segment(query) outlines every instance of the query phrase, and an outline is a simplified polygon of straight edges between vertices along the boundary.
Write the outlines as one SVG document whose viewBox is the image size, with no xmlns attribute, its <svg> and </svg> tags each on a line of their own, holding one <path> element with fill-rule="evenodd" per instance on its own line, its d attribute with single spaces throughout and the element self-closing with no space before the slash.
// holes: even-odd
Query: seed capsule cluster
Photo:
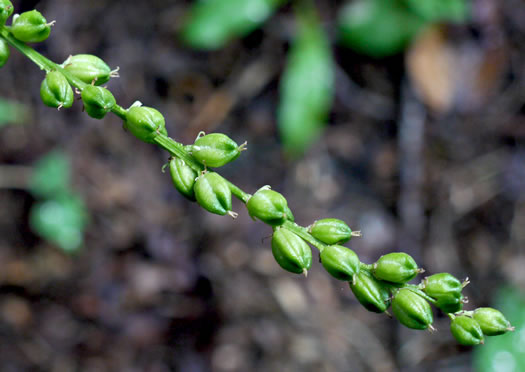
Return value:
<svg viewBox="0 0 525 372">
<path fill-rule="evenodd" d="M 186 199 L 196 202 L 212 214 L 238 216 L 232 209 L 232 195 L 244 202 L 251 217 L 269 225 L 273 230 L 271 249 L 277 264 L 291 273 L 306 275 L 312 264 L 311 245 L 319 250 L 322 267 L 334 278 L 348 283 L 358 302 L 371 312 L 387 313 L 389 307 L 400 323 L 409 328 L 421 330 L 434 330 L 432 304 L 448 315 L 451 320 L 450 332 L 463 345 L 483 344 L 484 336 L 500 335 L 514 329 L 500 311 L 490 308 L 479 308 L 472 311 L 462 310 L 465 300 L 462 291 L 469 281 L 461 281 L 448 273 L 440 273 L 428 276 L 418 284 L 409 284 L 422 270 L 411 256 L 402 252 L 394 252 L 383 255 L 373 264 L 364 264 L 352 249 L 342 245 L 361 235 L 359 231 L 353 231 L 344 221 L 334 218 L 321 219 L 306 228 L 295 223 L 293 214 L 284 196 L 265 185 L 250 196 L 209 168 L 219 168 L 237 159 L 246 147 L 246 143 L 239 145 L 231 138 L 221 133 L 200 133 L 193 144 L 184 146 L 168 137 L 163 115 L 155 109 L 136 104 L 127 109 L 120 107 L 111 92 L 101 85 L 118 76 L 117 70 L 113 70 L 99 57 L 86 54 L 71 56 L 59 65 L 49 61 L 25 44 L 42 41 L 49 36 L 51 24 L 36 10 L 23 13 L 14 19 L 10 28 L 3 27 L 13 12 L 13 7 L 8 0 L 0 0 L 0 68 L 9 59 L 9 44 L 15 45 L 23 54 L 31 53 L 31 59 L 41 62 L 40 66 L 48 72 L 40 87 L 41 98 L 46 105 L 57 108 L 70 108 L 73 103 L 73 86 L 80 95 L 86 114 L 100 120 L 111 111 L 121 118 L 125 129 L 143 142 L 157 144 L 172 153 L 167 165 L 174 186 Z"/>
</svg>

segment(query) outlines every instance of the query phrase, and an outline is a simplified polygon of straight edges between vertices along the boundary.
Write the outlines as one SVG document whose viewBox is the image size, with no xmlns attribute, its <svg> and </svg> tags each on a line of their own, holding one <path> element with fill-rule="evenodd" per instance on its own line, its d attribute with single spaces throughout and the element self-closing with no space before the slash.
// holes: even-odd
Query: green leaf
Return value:
<svg viewBox="0 0 525 372">
<path fill-rule="evenodd" d="M 189 17 L 182 30 L 182 37 L 185 42 L 194 48 L 205 49 L 217 49 L 223 46 L 232 39 L 246 35 L 258 27 L 285 1 L 283 0 L 197 0 L 190 11 Z"/>
<path fill-rule="evenodd" d="M 508 287 L 500 289 L 496 298 L 494 307 L 502 312 L 515 328 L 516 331 L 494 337 L 486 337 L 484 347 L 479 347 L 474 350 L 474 363 L 476 372 L 492 372 L 496 371 L 515 372 L 525 371 L 525 356 L 523 344 L 523 334 L 525 330 L 525 297 L 515 288 Z"/>
<path fill-rule="evenodd" d="M 27 113 L 28 109 L 23 105 L 18 103 L 12 102 L 2 99 L 0 99 L 0 127 L 9 124 L 16 124 L 23 123 L 27 117 Z"/>
<path fill-rule="evenodd" d="M 35 204 L 30 211 L 30 224 L 34 232 L 46 240 L 55 244 L 64 251 L 68 253 L 74 253 L 80 248 L 83 242 L 83 232 L 87 222 L 87 212 L 83 202 L 78 196 L 70 194 L 65 194 L 56 198 Z"/>
<path fill-rule="evenodd" d="M 413 11 L 422 18 L 428 21 L 448 21 L 460 23 L 466 21 L 469 15 L 469 5 L 466 0 L 403 0 L 406 5 Z"/>
<path fill-rule="evenodd" d="M 284 74 L 281 81 L 278 114 L 279 129 L 283 144 L 287 152 L 293 155 L 298 155 L 305 151 L 319 136 L 325 124 L 326 118 L 332 104 L 334 85 L 334 65 L 329 43 L 314 14 L 303 14 L 299 11 L 298 18 L 298 34 L 292 45 L 288 58 Z"/>
<path fill-rule="evenodd" d="M 29 183 L 30 190 L 33 195 L 42 198 L 51 198 L 68 191 L 70 187 L 70 162 L 66 155 L 62 151 L 55 150 L 40 158 L 36 164 Z"/>
<path fill-rule="evenodd" d="M 363 54 L 378 58 L 396 54 L 404 50 L 405 48 L 417 34 L 425 23 L 425 21 L 409 10 L 398 0 L 361 0 L 347 4 L 341 11 L 338 23 L 341 43 Z M 415 0 L 414 1 L 424 2 L 427 0 Z"/>
</svg>

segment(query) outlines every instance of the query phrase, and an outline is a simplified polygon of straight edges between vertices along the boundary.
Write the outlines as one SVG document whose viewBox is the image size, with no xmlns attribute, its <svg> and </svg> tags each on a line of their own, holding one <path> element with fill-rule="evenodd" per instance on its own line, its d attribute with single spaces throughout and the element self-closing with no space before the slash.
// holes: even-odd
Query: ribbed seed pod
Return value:
<svg viewBox="0 0 525 372">
<path fill-rule="evenodd" d="M 361 270 L 353 277 L 353 281 L 349 282 L 350 287 L 357 299 L 366 309 L 372 312 L 381 313 L 387 310 L 390 305 L 390 292 L 387 286 L 376 279 L 366 270 Z"/>
<path fill-rule="evenodd" d="M 355 275 L 359 272 L 360 266 L 360 262 L 356 253 L 352 250 L 346 247 L 338 245 L 332 245 L 323 249 L 320 255 L 322 265 L 330 275 L 337 279 L 345 281 L 353 281 Z"/>
<path fill-rule="evenodd" d="M 211 133 L 197 138 L 197 139 L 191 149 L 193 157 L 202 164 L 211 167 L 220 167 L 234 160 L 239 156 L 243 146 L 238 146 L 237 143 L 227 136 L 221 133 Z"/>
<path fill-rule="evenodd" d="M 450 329 L 452 334 L 460 344 L 467 346 L 472 346 L 484 343 L 484 339 L 482 330 L 480 326 L 476 320 L 471 318 L 467 316 L 456 316 L 451 322 Z"/>
<path fill-rule="evenodd" d="M 399 321 L 402 324 L 409 328 L 422 330 L 430 328 L 432 329 L 433 316 L 431 307 L 427 301 L 418 294 L 407 288 L 401 288 L 394 296 L 392 303 L 392 310 L 395 316 Z"/>
<path fill-rule="evenodd" d="M 336 244 L 342 244 L 350 240 L 352 236 L 352 231 L 348 225 L 343 221 L 338 219 L 332 218 L 328 218 L 315 221 L 308 229 L 311 235 L 322 242 L 329 245 Z"/>
<path fill-rule="evenodd" d="M 161 134 L 168 135 L 165 126 L 165 120 L 162 114 L 154 108 L 142 106 L 136 106 L 129 109 L 126 114 L 126 119 L 124 124 L 124 128 L 132 133 L 137 138 L 147 143 L 153 143 L 156 136 L 161 133 Z"/>
<path fill-rule="evenodd" d="M 15 38 L 21 41 L 29 43 L 37 43 L 46 40 L 49 36 L 52 23 L 48 23 L 42 14 L 36 10 L 21 13 L 15 20 L 11 28 L 11 31 Z"/>
<path fill-rule="evenodd" d="M 473 315 L 473 319 L 477 321 L 483 333 L 488 336 L 494 336 L 503 334 L 509 331 L 513 331 L 515 327 L 512 327 L 510 323 L 501 312 L 495 309 L 487 307 L 482 307 L 475 310 Z"/>
<path fill-rule="evenodd" d="M 253 219 L 258 219 L 272 226 L 277 226 L 282 225 L 285 221 L 291 217 L 293 221 L 293 215 L 290 216 L 291 213 L 288 207 L 287 202 L 283 195 L 270 189 L 261 189 L 251 196 L 246 205 L 247 208 L 250 215 Z"/>
<path fill-rule="evenodd" d="M 446 313 L 454 313 L 461 310 L 463 306 L 463 297 L 462 293 L 463 285 L 457 278 L 448 273 L 438 273 L 425 278 L 422 283 L 423 287 L 422 290 L 429 296 L 436 300 L 435 306 L 437 307 Z"/>
<path fill-rule="evenodd" d="M 111 71 L 110 67 L 100 58 L 96 56 L 88 54 L 80 54 L 71 56 L 62 63 L 61 67 L 85 83 L 90 84 L 101 85 L 109 81 L 112 76 L 119 76 L 115 71 Z"/>
<path fill-rule="evenodd" d="M 194 170 L 181 159 L 179 158 L 173 157 L 169 163 L 170 174 L 174 185 L 177 190 L 184 196 L 188 199 L 192 201 L 196 201 L 194 189 L 195 181 L 198 175 L 196 171 Z"/>
<path fill-rule="evenodd" d="M 81 97 L 84 105 L 85 110 L 88 115 L 96 119 L 101 119 L 113 108 L 116 103 L 116 101 L 112 93 L 105 88 L 89 85 L 84 87 L 81 93 Z"/>
<path fill-rule="evenodd" d="M 422 270 L 418 268 L 416 263 L 412 257 L 405 253 L 399 252 L 394 252 L 381 256 L 377 262 L 373 266 L 373 274 L 378 279 L 401 284 L 405 283 L 411 280 Z"/>
<path fill-rule="evenodd" d="M 274 233 L 272 239 L 272 252 L 275 259 L 282 268 L 290 272 L 300 274 L 306 274 L 312 263 L 312 255 L 311 250 L 307 243 L 294 233 L 284 228 L 278 228 Z"/>
<path fill-rule="evenodd" d="M 59 108 L 63 107 L 68 108 L 72 106 L 74 98 L 73 91 L 67 79 L 63 75 L 63 74 L 57 71 L 52 71 L 47 73 L 45 78 L 42 82 L 40 89 L 40 95 L 44 104 L 50 107 Z"/>
<path fill-rule="evenodd" d="M 8 43 L 2 38 L 0 38 L 0 68 L 4 66 L 6 63 L 10 55 L 10 52 Z"/>
<path fill-rule="evenodd" d="M 228 213 L 234 217 L 237 215 L 231 212 L 232 206 L 231 191 L 225 179 L 215 172 L 208 172 L 201 175 L 196 179 L 194 187 L 195 196 L 198 203 L 205 209 L 212 213 L 220 215 L 224 215 Z"/>
<path fill-rule="evenodd" d="M 11 16 L 14 10 L 14 8 L 12 4 L 9 0 L 0 0 L 0 26 L 6 25 L 5 24 L 6 20 Z"/>
</svg>

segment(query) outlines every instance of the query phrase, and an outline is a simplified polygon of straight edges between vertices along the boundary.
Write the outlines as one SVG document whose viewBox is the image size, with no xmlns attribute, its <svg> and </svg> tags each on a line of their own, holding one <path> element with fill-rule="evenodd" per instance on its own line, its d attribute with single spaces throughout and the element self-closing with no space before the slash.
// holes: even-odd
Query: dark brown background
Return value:
<svg viewBox="0 0 525 372">
<path fill-rule="evenodd" d="M 50 20 L 58 20 L 49 39 L 36 48 L 59 63 L 70 54 L 93 53 L 120 69 L 121 77 L 108 83 L 121 105 L 127 107 L 137 99 L 164 112 L 170 136 L 189 144 L 200 130 L 225 132 L 240 143 L 247 139 L 250 149 L 220 172 L 249 193 L 268 183 L 286 196 L 298 222 L 305 226 L 322 217 L 340 217 L 365 235 L 349 244 L 368 264 L 388 251 L 402 250 L 412 254 L 429 273 L 445 271 L 473 281 L 465 291 L 470 300 L 469 308 L 490 304 L 493 292 L 506 280 L 523 286 L 525 152 L 524 81 L 525 4 L 520 1 L 475 0 L 473 18 L 467 25 L 445 26 L 426 35 L 407 54 L 376 61 L 359 56 L 335 43 L 335 18 L 343 1 L 317 1 L 323 24 L 333 41 L 337 67 L 336 97 L 324 136 L 300 160 L 286 160 L 275 129 L 278 86 L 293 29 L 292 8 L 284 7 L 260 29 L 216 52 L 194 52 L 180 43 L 176 35 L 190 1 L 47 1 L 14 1 L 17 12 L 38 8 Z M 34 199 L 22 189 L 0 189 L 0 370 L 5 371 L 178 371 L 189 372 L 212 371 L 470 371 L 471 349 L 458 346 L 448 331 L 448 321 L 436 312 L 436 333 L 409 331 L 385 316 L 366 312 L 354 299 L 347 285 L 330 278 L 316 261 L 307 279 L 284 272 L 273 260 L 270 249 L 270 228 L 252 221 L 238 202 L 233 208 L 240 213 L 238 220 L 211 215 L 178 195 L 161 169 L 167 155 L 124 132 L 116 116 L 97 121 L 82 113 L 80 103 L 59 112 L 43 106 L 37 93 L 44 73 L 16 51 L 0 73 L 0 97 L 24 103 L 31 109 L 27 123 L 0 129 L 0 164 L 28 166 L 54 147 L 65 150 L 74 162 L 74 186 L 85 198 L 91 217 L 82 253 L 71 258 L 33 234 L 28 227 L 28 212 Z"/>
</svg>

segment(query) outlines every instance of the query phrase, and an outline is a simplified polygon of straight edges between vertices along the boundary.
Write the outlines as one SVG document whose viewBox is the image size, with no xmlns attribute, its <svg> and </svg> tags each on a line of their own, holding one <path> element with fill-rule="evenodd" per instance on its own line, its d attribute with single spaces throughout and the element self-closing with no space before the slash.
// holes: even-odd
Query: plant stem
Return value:
<svg viewBox="0 0 525 372">
<path fill-rule="evenodd" d="M 283 227 L 291 231 L 315 247 L 321 252 L 328 246 L 318 240 L 308 233 L 306 228 L 299 225 L 294 222 L 289 221 L 285 221 L 282 227 Z"/>
<path fill-rule="evenodd" d="M 64 75 L 71 85 L 79 89 L 83 89 L 87 84 L 74 76 L 64 69 L 35 50 L 31 47 L 15 38 L 7 28 L 4 26 L 0 28 L 0 36 L 4 38 L 9 44 L 17 49 L 28 58 L 32 61 L 42 70 L 48 72 L 56 70 L 60 71 Z"/>
</svg>

